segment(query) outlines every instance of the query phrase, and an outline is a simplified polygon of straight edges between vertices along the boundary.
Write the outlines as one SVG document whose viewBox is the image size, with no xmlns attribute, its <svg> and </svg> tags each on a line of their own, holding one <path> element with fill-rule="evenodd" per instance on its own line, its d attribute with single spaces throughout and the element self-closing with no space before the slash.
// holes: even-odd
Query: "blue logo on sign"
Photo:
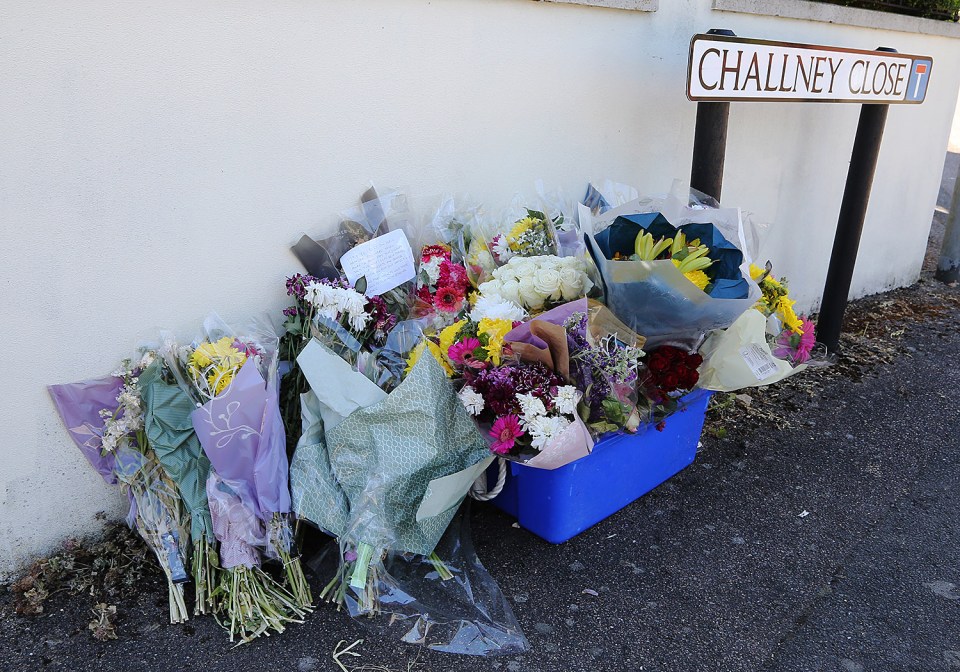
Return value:
<svg viewBox="0 0 960 672">
<path fill-rule="evenodd" d="M 905 98 L 906 101 L 920 101 L 924 100 L 932 64 L 932 60 L 913 60 Z"/>
</svg>

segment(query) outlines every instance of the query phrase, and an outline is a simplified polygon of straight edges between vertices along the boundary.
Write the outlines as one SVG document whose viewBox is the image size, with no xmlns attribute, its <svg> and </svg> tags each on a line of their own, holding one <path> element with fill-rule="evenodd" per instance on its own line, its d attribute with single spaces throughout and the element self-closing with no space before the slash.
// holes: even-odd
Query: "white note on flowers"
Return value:
<svg viewBox="0 0 960 672">
<path fill-rule="evenodd" d="M 365 294 L 370 297 L 385 293 L 414 278 L 416 274 L 412 249 L 403 230 L 398 229 L 356 246 L 341 256 L 340 262 L 349 282 L 354 285 L 361 277 L 365 277 L 367 284 Z"/>
<path fill-rule="evenodd" d="M 774 375 L 778 370 L 777 360 L 774 359 L 768 350 L 758 343 L 749 343 L 739 349 L 739 353 L 758 381 L 762 382 Z"/>
</svg>

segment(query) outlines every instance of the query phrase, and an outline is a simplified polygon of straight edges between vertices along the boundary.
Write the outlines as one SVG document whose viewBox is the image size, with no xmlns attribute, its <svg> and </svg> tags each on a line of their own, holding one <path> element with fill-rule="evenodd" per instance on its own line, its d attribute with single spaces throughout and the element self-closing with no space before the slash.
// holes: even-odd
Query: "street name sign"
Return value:
<svg viewBox="0 0 960 672">
<path fill-rule="evenodd" d="M 788 101 L 898 104 L 903 103 L 923 103 L 933 64 L 933 57 L 884 52 L 750 39 L 720 35 L 695 35 L 691 41 L 687 81 L 687 97 L 694 101 Z"/>
</svg>

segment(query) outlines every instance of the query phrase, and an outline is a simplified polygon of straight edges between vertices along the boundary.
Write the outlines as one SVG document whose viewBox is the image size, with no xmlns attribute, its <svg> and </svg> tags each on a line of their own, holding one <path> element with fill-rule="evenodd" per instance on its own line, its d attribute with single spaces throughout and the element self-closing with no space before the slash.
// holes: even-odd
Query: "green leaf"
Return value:
<svg viewBox="0 0 960 672">
<path fill-rule="evenodd" d="M 354 285 L 355 290 L 361 294 L 365 294 L 367 287 L 367 281 L 365 276 L 361 276 Z"/>
</svg>

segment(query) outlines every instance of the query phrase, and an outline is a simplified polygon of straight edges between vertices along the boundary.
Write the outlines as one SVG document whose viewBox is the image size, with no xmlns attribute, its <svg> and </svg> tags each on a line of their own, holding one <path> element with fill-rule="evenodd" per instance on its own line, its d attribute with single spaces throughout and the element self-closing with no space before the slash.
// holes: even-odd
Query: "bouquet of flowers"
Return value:
<svg viewBox="0 0 960 672">
<path fill-rule="evenodd" d="M 311 394 L 305 397 L 304 416 L 305 426 L 290 469 L 295 511 L 339 539 L 342 549 L 339 570 L 320 596 L 347 605 L 355 615 L 379 610 L 379 587 L 385 575 L 384 556 L 393 553 L 430 555 L 474 479 L 489 465 L 487 446 L 455 395 L 444 370 L 433 357 L 420 357 L 400 384 L 387 394 L 315 339 L 303 350 L 298 361 L 311 386 Z"/>
<path fill-rule="evenodd" d="M 436 324 L 441 327 L 454 322 L 467 306 L 467 293 L 472 289 L 466 268 L 452 260 L 452 248 L 444 244 L 432 244 L 421 248 L 413 313 L 417 317 L 431 317 Z"/>
<path fill-rule="evenodd" d="M 417 362 L 424 350 L 428 350 L 449 376 L 455 377 L 460 401 L 490 439 L 490 448 L 494 454 L 524 460 L 533 466 L 552 468 L 588 453 L 592 442 L 577 414 L 577 406 L 582 394 L 568 381 L 570 368 L 565 336 L 560 341 L 546 336 L 559 347 L 554 357 L 520 347 L 516 354 L 508 341 L 516 325 L 512 320 L 483 318 L 478 322 L 462 320 L 442 330 L 437 339 L 428 338 L 411 356 L 411 367 Z"/>
<path fill-rule="evenodd" d="M 580 205 L 580 221 L 592 256 L 600 271 L 607 303 L 611 310 L 633 330 L 646 336 L 652 344 L 683 341 L 692 344 L 702 332 L 728 326 L 760 298 L 760 290 L 750 276 L 745 233 L 740 210 L 689 205 L 673 196 L 662 199 L 638 199 L 595 216 L 588 207 Z"/>
<path fill-rule="evenodd" d="M 191 570 L 195 591 L 194 614 L 214 613 L 219 607 L 215 594 L 220 569 L 215 548 L 215 540 L 205 487 L 210 471 L 210 462 L 204 454 L 195 433 L 190 416 L 195 407 L 189 396 L 179 387 L 173 373 L 159 356 L 138 376 L 144 411 L 144 429 L 149 443 L 168 476 L 175 484 L 190 516 L 190 539 L 193 545 Z"/>
<path fill-rule="evenodd" d="M 509 302 L 526 310 L 539 312 L 555 305 L 589 295 L 594 285 L 588 274 L 588 264 L 584 259 L 576 257 L 559 257 L 552 255 L 525 256 L 513 256 L 507 263 L 494 271 L 492 279 L 478 286 L 481 299 L 498 302 Z"/>
<path fill-rule="evenodd" d="M 198 439 L 215 470 L 206 484 L 207 499 L 211 504 L 212 523 L 221 545 L 220 560 L 225 571 L 217 588 L 223 593 L 231 640 L 238 636 L 246 642 L 269 629 L 280 632 L 286 622 L 298 622 L 310 607 L 311 597 L 298 559 L 292 555 L 292 537 L 286 515 L 290 508 L 285 437 L 278 403 L 277 336 L 268 329 L 254 329 L 248 337 L 232 336 L 226 327 L 211 317 L 205 324 L 205 336 L 182 348 L 167 347 L 164 352 L 168 364 L 198 406 L 190 415 Z M 282 563 L 285 581 L 283 587 L 262 569 L 258 545 L 264 546 L 267 557 L 275 557 Z"/>
<path fill-rule="evenodd" d="M 155 554 L 167 580 L 171 624 L 189 620 L 189 612 L 184 599 L 183 583 L 190 579 L 185 569 L 186 557 L 182 545 L 189 539 L 188 518 L 178 491 L 161 466 L 147 438 L 144 426 L 144 415 L 138 376 L 154 359 L 153 352 L 147 352 L 135 362 L 128 360 L 110 377 L 96 381 L 48 387 L 53 399 L 74 440 L 94 466 L 109 483 L 118 483 L 127 494 L 131 504 L 128 524 L 136 529 Z"/>
<path fill-rule="evenodd" d="M 828 363 L 825 347 L 816 341 L 815 326 L 807 317 L 797 315 L 793 309 L 794 301 L 789 298 L 788 281 L 782 277 L 778 279 L 772 275 L 772 266 L 768 263 L 765 268 L 750 265 L 751 276 L 758 284 L 762 293 L 754 308 L 740 316 L 729 328 L 712 332 L 701 347 L 704 361 L 701 371 L 701 388 L 721 391 L 729 391 L 775 383 L 811 365 L 822 365 Z"/>
<path fill-rule="evenodd" d="M 594 300 L 581 299 L 557 307 L 539 316 L 530 322 L 519 325 L 505 337 L 511 349 L 525 359 L 543 361 L 553 366 L 554 359 L 558 361 L 558 370 L 584 393 L 577 409 L 593 435 L 598 435 L 613 431 L 636 431 L 642 420 L 637 404 L 637 390 L 644 340 L 619 321 L 605 306 Z"/>
<path fill-rule="evenodd" d="M 525 257 L 552 255 L 558 255 L 558 245 L 555 224 L 562 224 L 562 216 L 558 222 L 552 221 L 542 212 L 526 208 L 526 214 L 492 237 L 490 241 L 490 249 L 497 264 L 504 264 L 516 256 Z"/>
</svg>

